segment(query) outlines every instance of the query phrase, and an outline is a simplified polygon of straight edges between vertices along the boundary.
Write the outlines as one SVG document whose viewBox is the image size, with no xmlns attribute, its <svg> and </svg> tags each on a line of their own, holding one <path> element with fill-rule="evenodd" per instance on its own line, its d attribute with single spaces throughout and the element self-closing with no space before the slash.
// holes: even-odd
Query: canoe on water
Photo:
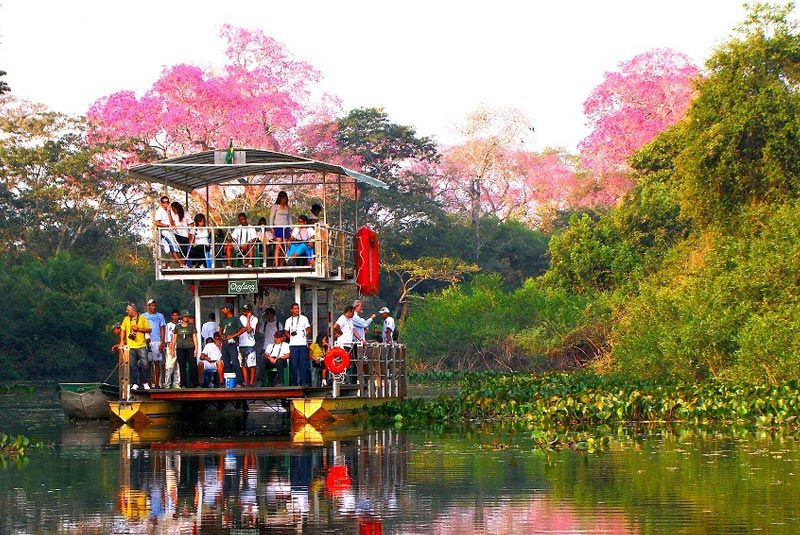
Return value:
<svg viewBox="0 0 800 535">
<path fill-rule="evenodd" d="M 59 398 L 65 415 L 69 418 L 78 419 L 109 419 L 108 400 L 116 400 L 119 396 L 119 387 L 105 383 L 59 383 Z"/>
</svg>

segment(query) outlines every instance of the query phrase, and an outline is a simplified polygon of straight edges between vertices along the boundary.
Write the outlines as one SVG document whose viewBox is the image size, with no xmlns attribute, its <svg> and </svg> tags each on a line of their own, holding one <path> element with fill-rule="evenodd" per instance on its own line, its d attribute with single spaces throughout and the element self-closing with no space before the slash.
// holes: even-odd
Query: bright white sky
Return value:
<svg viewBox="0 0 800 535">
<path fill-rule="evenodd" d="M 595 0 L 527 1 L 487 0 L 482 2 L 433 0 L 377 1 L 193 1 L 159 0 L 116 1 L 0 0 L 0 69 L 9 72 L 5 79 L 17 97 L 42 102 L 57 111 L 82 114 L 95 99 L 122 89 L 133 89 L 139 96 L 157 79 L 163 66 L 184 62 L 204 66 L 222 64 L 223 43 L 217 32 L 223 22 L 260 30 L 284 43 L 290 51 L 324 73 L 324 90 L 341 97 L 344 109 L 368 106 L 384 107 L 393 121 L 415 127 L 418 133 L 446 143 L 453 140 L 452 125 L 480 105 L 517 107 L 527 113 L 535 125 L 534 149 L 562 146 L 572 151 L 587 132 L 581 104 L 607 71 L 615 71 L 619 63 L 651 48 L 668 47 L 684 52 L 700 65 L 746 15 L 739 0 Z"/>
</svg>

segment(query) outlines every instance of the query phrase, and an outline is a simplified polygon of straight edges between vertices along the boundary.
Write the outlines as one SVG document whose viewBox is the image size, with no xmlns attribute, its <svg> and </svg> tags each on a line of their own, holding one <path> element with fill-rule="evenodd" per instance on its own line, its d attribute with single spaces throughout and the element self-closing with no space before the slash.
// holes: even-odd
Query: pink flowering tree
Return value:
<svg viewBox="0 0 800 535">
<path fill-rule="evenodd" d="M 431 174 L 436 195 L 447 210 L 456 213 L 471 213 L 473 220 L 479 215 L 491 214 L 501 220 L 514 219 L 533 225 L 540 224 L 544 207 L 565 204 L 575 187 L 574 163 L 561 151 L 551 150 L 539 153 L 524 148 L 532 133 L 530 122 L 524 114 L 515 109 L 482 109 L 468 115 L 459 131 L 466 140 L 461 144 L 443 149 L 441 161 Z"/>
<path fill-rule="evenodd" d="M 224 25 L 220 34 L 227 44 L 225 50 L 226 64 L 217 70 L 182 64 L 166 67 L 150 89 L 138 98 L 132 91 L 121 91 L 99 99 L 88 109 L 89 141 L 95 143 L 113 141 L 126 143 L 127 150 L 117 151 L 112 156 L 116 165 L 126 166 L 141 160 L 149 160 L 216 148 L 226 149 L 231 138 L 237 147 L 252 147 L 331 159 L 335 156 L 332 123 L 332 118 L 339 109 L 339 101 L 319 91 L 320 73 L 309 64 L 292 57 L 283 45 L 262 32 Z M 273 192 L 261 188 L 247 188 L 247 203 L 252 206 L 263 196 L 272 198 Z M 214 187 L 210 201 L 213 208 L 221 209 L 229 194 Z"/>
<path fill-rule="evenodd" d="M 583 105 L 592 132 L 579 143 L 581 163 L 588 175 L 577 193 L 579 203 L 585 205 L 612 205 L 632 186 L 628 158 L 662 132 L 683 118 L 694 96 L 694 81 L 700 74 L 699 70 L 685 54 L 669 49 L 653 49 L 620 64 L 619 72 L 607 72 L 602 83 L 594 89 Z"/>
</svg>

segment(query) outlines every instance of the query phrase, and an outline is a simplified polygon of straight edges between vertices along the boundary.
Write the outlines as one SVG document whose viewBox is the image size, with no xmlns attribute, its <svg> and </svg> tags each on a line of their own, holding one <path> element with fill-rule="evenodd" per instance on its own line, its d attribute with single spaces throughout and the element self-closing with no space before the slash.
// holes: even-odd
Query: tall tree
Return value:
<svg viewBox="0 0 800 535">
<path fill-rule="evenodd" d="M 336 99 L 319 91 L 320 73 L 308 63 L 295 59 L 283 45 L 262 32 L 224 25 L 219 33 L 227 45 L 225 50 L 226 64 L 220 68 L 210 69 L 184 64 L 166 67 L 157 81 L 139 98 L 131 91 L 121 91 L 99 99 L 89 107 L 90 143 L 132 139 L 136 152 L 129 152 L 119 165 L 124 166 L 138 159 L 150 159 L 224 147 L 233 139 L 235 145 L 311 155 L 327 159 L 333 158 L 332 129 L 317 126 L 329 123 L 340 105 Z M 244 203 L 253 207 L 262 197 L 273 198 L 274 192 L 264 187 L 250 187 L 245 193 Z M 232 193 L 213 188 L 210 201 L 213 213 L 224 211 Z M 232 210 L 244 208 L 241 203 Z"/>
<path fill-rule="evenodd" d="M 628 159 L 656 136 L 683 118 L 695 94 L 693 83 L 699 78 L 699 70 L 685 54 L 669 49 L 653 49 L 622 63 L 619 71 L 606 73 L 603 82 L 595 88 L 584 103 L 584 110 L 592 132 L 578 144 L 582 163 L 587 172 L 583 186 L 578 192 L 580 204 L 591 206 L 613 205 L 633 185 Z"/>
<path fill-rule="evenodd" d="M 738 30 L 738 37 L 723 45 L 707 62 L 708 75 L 699 86 L 699 95 L 689 112 L 685 137 L 685 147 L 676 160 L 676 171 L 683 183 L 680 193 L 682 212 L 702 225 L 714 223 L 728 224 L 746 205 L 788 200 L 800 195 L 800 99 L 800 37 L 797 24 L 792 17 L 793 5 L 775 7 L 758 4 L 753 9 L 747 21 Z"/>
<path fill-rule="evenodd" d="M 531 139 L 533 128 L 529 119 L 520 110 L 482 108 L 468 115 L 458 130 L 464 141 L 443 151 L 442 164 L 433 175 L 435 191 L 447 210 L 454 213 L 469 214 L 475 229 L 481 213 L 496 217 L 501 221 L 512 219 L 533 225 L 538 224 L 543 206 L 564 203 L 575 184 L 573 165 L 568 155 L 559 150 L 549 150 L 539 154 L 524 147 Z"/>
<path fill-rule="evenodd" d="M 427 136 L 419 136 L 413 127 L 393 123 L 386 112 L 379 108 L 359 108 L 353 110 L 337 121 L 334 137 L 342 158 L 352 162 L 363 172 L 382 180 L 390 186 L 388 190 L 359 186 L 360 221 L 368 222 L 378 230 L 397 233 L 404 233 L 423 220 L 427 220 L 438 208 L 432 199 L 432 192 L 425 172 L 427 164 L 435 163 L 439 158 L 435 142 Z"/>
<path fill-rule="evenodd" d="M 0 216 L 0 248 L 7 256 L 27 251 L 43 259 L 67 250 L 88 257 L 104 256 L 119 246 L 119 237 L 130 234 L 128 226 L 139 200 L 123 173 L 116 173 L 104 163 L 105 146 L 89 147 L 86 142 L 84 121 L 52 112 L 41 106 L 4 96 L 0 98 L 0 178 L 0 202 L 5 209 Z"/>
</svg>

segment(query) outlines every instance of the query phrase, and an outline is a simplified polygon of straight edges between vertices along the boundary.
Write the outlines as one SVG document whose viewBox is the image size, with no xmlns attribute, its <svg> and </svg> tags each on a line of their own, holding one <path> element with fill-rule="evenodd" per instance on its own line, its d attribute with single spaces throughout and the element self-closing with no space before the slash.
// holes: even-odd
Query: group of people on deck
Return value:
<svg viewBox="0 0 800 535">
<path fill-rule="evenodd" d="M 209 314 L 207 322 L 202 325 L 199 333 L 188 310 L 172 310 L 169 322 L 157 309 L 157 301 L 148 299 L 146 313 L 139 313 L 135 303 L 128 303 L 124 320 L 114 327 L 119 339 L 112 352 L 126 346 L 129 352 L 131 389 L 198 387 L 225 386 L 224 373 L 235 373 L 237 386 L 252 387 L 258 383 L 267 386 L 281 385 L 288 365 L 288 384 L 292 386 L 312 386 L 312 374 L 319 386 L 329 386 L 328 371 L 325 367 L 324 356 L 329 348 L 328 336 L 321 335 L 311 342 L 312 327 L 307 317 L 301 313 L 299 303 L 292 303 L 289 317 L 282 323 L 276 320 L 276 310 L 267 307 L 262 325 L 249 304 L 243 305 L 240 317 L 235 317 L 233 304 L 226 303 L 221 307 L 222 316 L 217 323 L 215 313 Z M 343 348 L 352 353 L 356 346 L 367 341 L 365 333 L 377 315 L 361 318 L 364 302 L 356 299 L 352 306 L 347 306 L 332 327 L 334 346 Z M 379 340 L 392 345 L 396 337 L 395 323 L 388 308 L 384 307 L 378 311 L 383 321 Z"/>
<path fill-rule="evenodd" d="M 280 191 L 270 210 L 269 218 L 261 217 L 255 227 L 250 225 L 247 215 L 243 212 L 237 215 L 238 225 L 231 232 L 212 238 L 211 231 L 207 226 L 206 217 L 203 213 L 196 214 L 193 219 L 189 218 L 181 204 L 170 200 L 166 195 L 161 196 L 154 218 L 154 223 L 160 233 L 160 243 L 164 256 L 164 267 L 181 268 L 212 268 L 221 264 L 230 269 L 235 261 L 240 261 L 243 267 L 253 267 L 256 256 L 262 258 L 265 266 L 270 260 L 274 267 L 284 266 L 288 262 L 300 262 L 304 265 L 314 265 L 314 248 L 316 239 L 314 226 L 319 222 L 322 207 L 315 202 L 311 207 L 311 215 L 299 215 L 293 226 L 288 197 L 286 191 Z"/>
</svg>

